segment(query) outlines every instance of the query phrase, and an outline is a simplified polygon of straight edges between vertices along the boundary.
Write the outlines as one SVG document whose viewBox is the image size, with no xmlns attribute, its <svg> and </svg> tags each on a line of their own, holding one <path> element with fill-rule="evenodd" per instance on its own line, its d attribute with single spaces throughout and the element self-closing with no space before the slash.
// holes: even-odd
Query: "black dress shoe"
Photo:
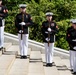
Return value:
<svg viewBox="0 0 76 75">
<path fill-rule="evenodd" d="M 24 59 L 27 59 L 27 56 L 23 56 Z"/>
<path fill-rule="evenodd" d="M 52 67 L 52 63 L 49 63 L 49 66 Z"/>
<path fill-rule="evenodd" d="M 0 51 L 4 49 L 4 47 L 2 47 L 1 46 Z"/>
<path fill-rule="evenodd" d="M 23 56 L 19 57 L 22 59 L 23 59 Z"/>
<path fill-rule="evenodd" d="M 73 69 L 72 69 L 69 71 L 73 71 Z"/>
<path fill-rule="evenodd" d="M 46 63 L 46 67 L 50 66 L 49 65 L 49 63 Z"/>
<path fill-rule="evenodd" d="M 2 50 L 0 47 L 0 52 Z"/>
<path fill-rule="evenodd" d="M 1 49 L 4 49 L 4 47 L 1 47 Z"/>
<path fill-rule="evenodd" d="M 52 63 L 47 63 L 46 66 L 48 67 L 52 67 Z"/>
<path fill-rule="evenodd" d="M 74 74 L 76 75 L 76 72 L 71 73 Z"/>
</svg>

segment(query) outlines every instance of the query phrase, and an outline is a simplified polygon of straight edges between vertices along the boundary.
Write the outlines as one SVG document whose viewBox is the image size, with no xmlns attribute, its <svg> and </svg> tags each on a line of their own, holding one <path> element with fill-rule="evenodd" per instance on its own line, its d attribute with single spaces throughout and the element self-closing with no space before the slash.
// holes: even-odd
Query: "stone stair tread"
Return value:
<svg viewBox="0 0 76 75">
<path fill-rule="evenodd" d="M 0 75 L 7 75 L 5 73 L 8 71 L 4 70 L 1 69 L 0 71 Z"/>
<path fill-rule="evenodd" d="M 57 66 L 54 66 L 50 67 L 44 67 L 45 75 L 51 75 L 49 74 L 55 75 L 59 75 L 59 73 L 56 67 Z"/>
<path fill-rule="evenodd" d="M 60 57 L 56 56 L 55 58 L 54 56 L 54 61 L 56 66 L 58 70 L 60 75 L 65 75 L 63 74 L 68 75 L 72 75 L 70 71 L 71 70 L 68 70 L 67 66 L 66 66 Z"/>
<path fill-rule="evenodd" d="M 62 59 L 62 60 L 67 67 L 69 70 L 70 68 L 70 60 L 68 59 Z"/>
<path fill-rule="evenodd" d="M 30 58 L 31 62 L 30 60 L 29 66 L 29 70 L 28 75 L 44 75 L 44 71 L 43 64 L 41 60 L 41 52 L 39 51 L 31 51 Z M 31 61 L 31 59 L 32 59 L 32 60 Z M 41 61 L 38 61 L 39 60 Z"/>
<path fill-rule="evenodd" d="M 7 55 L 13 55 L 17 56 L 18 54 L 18 52 L 16 51 L 7 51 L 2 54 Z"/>
<path fill-rule="evenodd" d="M 44 72 L 43 67 L 43 66 L 42 62 L 37 62 L 39 63 L 30 63 L 29 66 L 29 73 L 40 73 Z"/>
<path fill-rule="evenodd" d="M 31 48 L 28 48 L 28 54 L 30 57 L 31 52 Z"/>
<path fill-rule="evenodd" d="M 59 75 L 59 73 L 56 67 L 57 66 L 48 67 L 44 66 L 45 75 L 51 75 L 49 74 L 55 75 Z M 42 61 L 45 62 L 46 62 L 45 59 L 45 54 L 41 54 L 42 58 Z"/>
<path fill-rule="evenodd" d="M 0 56 L 1 54 L 0 59 L 0 75 L 8 75 L 6 74 L 11 75 L 51 75 L 49 74 L 56 75 L 72 75 L 72 74 L 69 69 L 70 65 L 69 64 L 69 59 L 62 59 L 58 56 L 54 56 L 54 62 L 56 64 L 51 67 L 47 67 L 43 64 L 46 64 L 43 62 L 47 62 L 45 60 L 45 54 L 41 54 L 40 50 L 32 50 L 32 52 L 30 47 L 28 50 L 28 55 L 30 56 L 29 60 L 28 58 L 26 59 L 22 59 L 16 58 L 16 61 L 15 59 L 15 55 L 19 54 L 20 55 L 19 45 L 12 45 L 12 43 L 6 43 L 4 44 L 5 50 L 7 52 L 4 52 L 3 56 L 1 52 L 3 51 L 0 51 Z"/>
<path fill-rule="evenodd" d="M 1 53 L 2 56 L 2 52 L 3 53 L 8 49 L 9 49 L 12 44 L 13 43 L 8 42 L 10 43 L 4 43 L 4 47 Z"/>
<path fill-rule="evenodd" d="M 19 45 L 13 45 L 6 51 L 13 51 L 18 52 L 18 55 L 20 55 Z M 29 48 L 28 51 L 28 55 L 30 55 L 31 48 Z"/>
<path fill-rule="evenodd" d="M 30 59 L 41 59 L 41 55 L 40 51 L 31 51 Z"/>
<path fill-rule="evenodd" d="M 10 43 L 4 43 L 4 48 L 7 50 L 12 44 L 13 43 L 8 42 Z"/>
<path fill-rule="evenodd" d="M 57 67 L 58 66 L 62 66 L 66 67 L 64 63 L 62 62 L 60 61 L 62 61 L 60 57 L 56 56 L 55 58 L 54 56 L 54 61 Z"/>
<path fill-rule="evenodd" d="M 42 58 L 42 61 L 45 62 L 46 62 L 45 58 L 45 54 L 41 54 Z"/>
<path fill-rule="evenodd" d="M 10 66 L 9 65 L 14 58 L 15 60 L 15 56 L 10 56 L 12 55 L 8 56 L 10 55 L 6 56 L 8 55 L 2 55 L 0 58 L 0 69 L 6 69 Z M 9 61 L 9 62 L 8 63 L 8 61 Z"/>
<path fill-rule="evenodd" d="M 2 55 L 0 58 L 0 63 L 2 59 L 2 61 L 8 60 L 11 59 L 9 60 L 13 60 L 10 58 L 12 58 L 16 55 Z M 7 61 L 7 62 L 8 62 L 9 61 Z M 5 62 L 4 61 L 4 63 L 5 63 Z"/>
<path fill-rule="evenodd" d="M 17 72 L 15 73 L 9 75 L 27 75 L 26 72 Z"/>
<path fill-rule="evenodd" d="M 2 51 L 0 51 L 0 57 L 2 55 Z"/>
<path fill-rule="evenodd" d="M 59 71 L 59 74 L 62 75 L 71 75 L 73 74 L 69 71 L 65 70 L 66 71 L 62 70 L 64 71 Z"/>
<path fill-rule="evenodd" d="M 47 71 L 45 71 L 45 73 L 46 75 L 50 75 L 50 73 L 52 73 L 54 75 L 53 73 L 57 72 L 57 71 L 59 72 L 60 75 L 63 75 L 64 74 L 64 75 L 68 75 L 69 74 L 69 75 L 72 75 L 71 72 L 67 68 L 65 64 L 63 64 L 63 62 L 61 62 L 61 58 L 60 57 L 54 57 L 54 61 L 56 65 L 56 67 L 51 67 L 55 69 L 52 69 L 53 71 L 51 72 L 51 69 L 50 69 L 50 72 L 47 70 L 49 68 L 45 67 Z M 45 62 L 45 54 L 42 54 L 42 61 Z M 54 70 L 55 72 L 53 72 Z M 61 71 L 61 70 L 63 70 Z M 60 61 L 60 62 L 59 62 Z M 61 70 L 60 69 L 61 69 Z M 59 70 L 59 71 L 58 71 Z M 46 72 L 47 72 L 47 73 Z M 53 72 L 53 73 L 52 72 Z"/>
<path fill-rule="evenodd" d="M 0 58 L 0 75 L 7 75 L 9 70 L 10 70 L 11 67 L 15 59 L 15 55 L 2 55 Z"/>
<path fill-rule="evenodd" d="M 29 59 L 16 59 L 8 75 L 27 75 L 28 71 L 29 61 Z"/>
<path fill-rule="evenodd" d="M 43 75 L 45 74 L 39 73 L 28 73 L 28 75 Z"/>
<path fill-rule="evenodd" d="M 8 49 L 6 50 L 8 51 L 19 51 L 19 46 L 17 45 L 13 45 Z"/>
</svg>

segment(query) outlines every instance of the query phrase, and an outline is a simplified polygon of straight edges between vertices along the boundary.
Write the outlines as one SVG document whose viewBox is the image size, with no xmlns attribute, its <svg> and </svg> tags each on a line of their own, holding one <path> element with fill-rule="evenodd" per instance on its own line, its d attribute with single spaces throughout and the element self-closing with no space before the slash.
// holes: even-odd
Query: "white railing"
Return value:
<svg viewBox="0 0 76 75">
<path fill-rule="evenodd" d="M 30 46 L 33 50 L 36 49 L 34 50 L 39 50 L 44 51 L 44 44 L 42 43 L 37 42 L 29 39 L 29 48 Z M 55 47 L 54 46 L 55 52 L 69 56 L 69 51 L 59 48 Z M 18 36 L 8 33 L 4 32 L 5 37 L 7 37 L 7 38 L 12 40 L 13 38 L 13 40 L 18 42 Z"/>
</svg>

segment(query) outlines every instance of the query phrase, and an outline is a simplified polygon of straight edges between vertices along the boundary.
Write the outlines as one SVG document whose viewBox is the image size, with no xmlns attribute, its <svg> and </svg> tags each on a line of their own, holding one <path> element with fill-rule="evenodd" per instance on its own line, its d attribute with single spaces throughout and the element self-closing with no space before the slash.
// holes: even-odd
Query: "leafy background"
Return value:
<svg viewBox="0 0 76 75">
<path fill-rule="evenodd" d="M 46 20 L 45 15 L 45 14 L 48 10 L 54 13 L 54 17 L 53 15 L 55 21 L 56 21 L 57 24 L 59 28 L 58 34 L 57 32 L 56 37 L 56 41 L 55 46 L 61 48 L 68 50 L 69 48 L 68 43 L 66 41 L 66 32 L 67 28 L 71 25 L 70 23 L 70 19 L 75 18 L 76 18 L 76 0 L 3 0 L 3 3 L 6 7 L 7 5 L 8 11 L 9 9 L 8 16 L 6 19 L 6 22 L 5 31 L 9 33 L 11 33 L 17 35 L 14 23 L 16 14 L 20 13 L 19 12 L 19 6 L 18 8 L 19 4 L 20 4 L 24 3 L 28 5 L 27 10 L 28 13 L 31 14 L 34 24 L 35 23 L 34 25 L 30 27 L 30 32 L 29 30 L 30 34 L 29 37 L 32 41 L 33 40 L 40 42 L 44 42 L 42 41 L 41 26 L 43 21 Z"/>
</svg>

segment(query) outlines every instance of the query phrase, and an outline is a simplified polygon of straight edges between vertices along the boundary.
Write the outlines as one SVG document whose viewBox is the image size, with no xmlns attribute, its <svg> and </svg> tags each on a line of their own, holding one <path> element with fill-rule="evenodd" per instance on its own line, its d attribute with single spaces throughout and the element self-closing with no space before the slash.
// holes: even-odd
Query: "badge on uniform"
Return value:
<svg viewBox="0 0 76 75">
<path fill-rule="evenodd" d="M 28 18 L 28 15 L 26 15 L 26 18 Z"/>
<path fill-rule="evenodd" d="M 0 7 L 0 12 L 2 9 L 2 7 Z"/>
<path fill-rule="evenodd" d="M 54 26 L 54 23 L 51 23 L 51 26 Z"/>
</svg>

